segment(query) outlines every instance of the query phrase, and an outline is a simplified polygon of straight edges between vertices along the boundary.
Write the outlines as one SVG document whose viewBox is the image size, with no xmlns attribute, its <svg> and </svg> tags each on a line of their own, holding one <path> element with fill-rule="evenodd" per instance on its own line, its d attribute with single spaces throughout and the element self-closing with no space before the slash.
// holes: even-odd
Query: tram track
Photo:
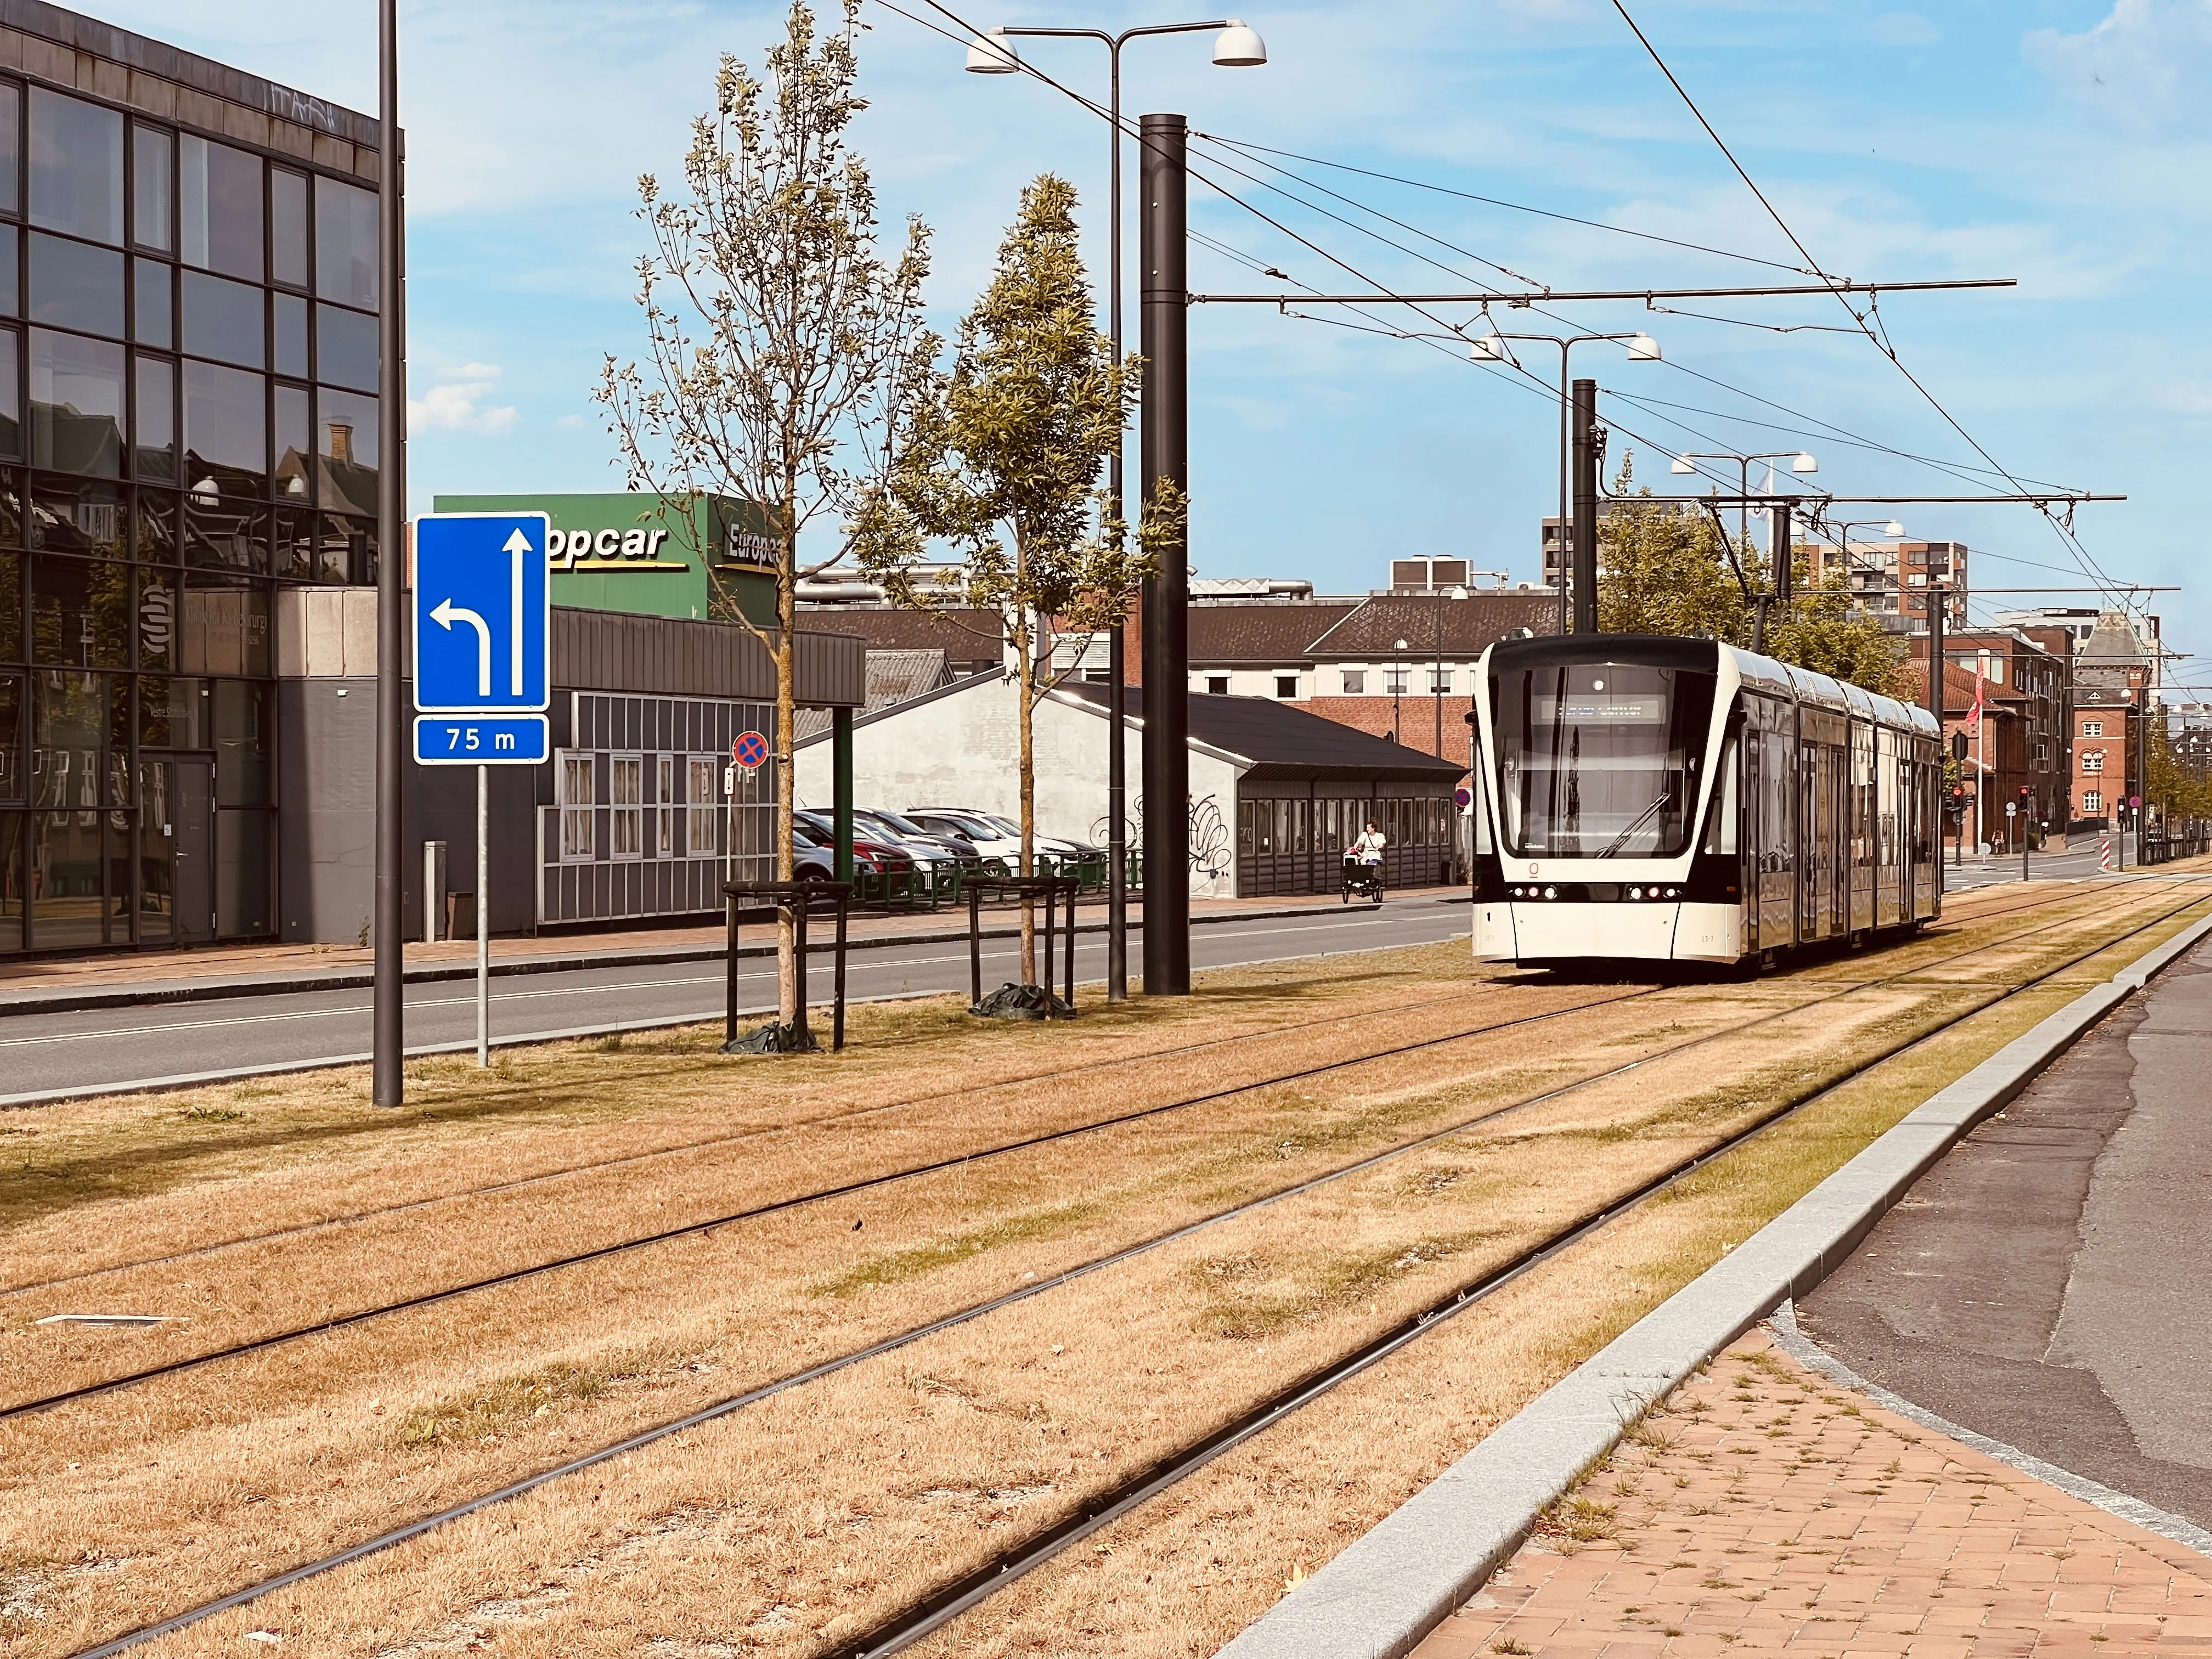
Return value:
<svg viewBox="0 0 2212 1659">
<path fill-rule="evenodd" d="M 1503 1263 L 1442 1296 L 1389 1330 L 1271 1394 L 1230 1422 L 1093 1496 L 1074 1513 L 1003 1554 L 916 1599 L 861 1637 L 832 1650 L 839 1659 L 876 1659 L 904 1648 L 1307 1404 L 1371 1368 L 1452 1315 L 1475 1304 L 1699 1170 L 1886 1063 L 1940 1037 L 1966 1022 L 2209 902 L 2196 896 L 2106 938 L 1850 1063 L 1683 1159 L 1578 1214 Z M 1937 966 L 1925 962 L 1898 975 L 1854 985 L 1476 1115 L 1311 1176 L 769 1382 L 88 1649 L 74 1659 L 100 1659 L 381 1552 L 599 1465 L 1097 1273 L 1228 1221 L 1371 1169 L 1506 1115 L 1622 1074 L 1703 1042 Z M 1955 953 L 1948 961 L 1999 947 L 2044 929 L 2031 929 Z"/>
<path fill-rule="evenodd" d="M 1256 1092 L 1650 997 L 1668 987 L 1647 985 L 1615 995 L 1392 1046 L 1201 1092 L 783 1197 L 728 1212 L 471 1279 L 1 1407 L 0 1423 L 19 1419 L 459 1299 L 799 1209 L 881 1191 L 891 1186 Z M 1650 1065 L 1836 1000 L 1901 982 L 1952 962 L 1994 951 L 2079 921 L 2072 914 L 1869 980 L 1850 981 L 1826 993 L 1672 1043 L 1622 1064 L 1567 1081 L 1381 1151 L 1373 1158 L 1389 1158 L 1632 1073 Z M 1316 1178 L 1327 1181 L 1366 1166 L 1363 1159 Z M 2144 925 L 2151 926 L 2201 900 L 2192 899 Z M 1265 1202 L 1299 1189 L 1295 1185 L 1254 1202 Z"/>
<path fill-rule="evenodd" d="M 623 1169 L 722 1149 L 764 1138 L 859 1121 L 884 1114 L 988 1096 L 991 1092 L 1153 1063 L 1354 1021 L 1392 1018 L 1466 1000 L 1463 989 L 1449 996 L 1419 998 L 1085 1064 L 1026 1073 L 952 1089 L 683 1141 L 640 1152 L 577 1163 L 525 1176 L 273 1229 L 198 1243 L 183 1249 L 12 1285 L 0 1285 L 2 1299 L 206 1258 L 222 1252 L 325 1233 Z M 1670 988 L 1658 984 L 1525 1018 L 1559 1018 Z M 1982 911 L 1959 926 L 1978 925 L 2022 911 L 2047 908 L 2051 900 L 2041 899 Z M 510 1091 L 472 1095 L 474 1105 L 502 1093 L 542 1095 L 544 1085 L 525 1085 Z M 1516 1020 L 1461 1034 L 1468 1037 L 1523 1022 Z M 1481 989 L 1503 991 L 1508 982 L 1495 981 Z M 680 1071 L 703 1072 L 717 1062 L 708 1062 Z M 727 1224 L 726 1218 L 701 1225 Z M 1269 1086 L 1273 1079 L 1249 1086 Z M 1973 948 L 1992 948 L 2003 940 Z M 1931 967 L 1954 958 L 1940 957 Z M 824 1199 L 845 1194 L 830 1191 Z"/>
</svg>

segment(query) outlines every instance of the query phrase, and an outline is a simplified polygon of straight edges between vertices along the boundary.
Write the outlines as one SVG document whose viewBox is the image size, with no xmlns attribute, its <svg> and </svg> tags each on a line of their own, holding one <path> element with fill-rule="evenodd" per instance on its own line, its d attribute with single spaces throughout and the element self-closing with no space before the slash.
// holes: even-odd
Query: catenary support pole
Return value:
<svg viewBox="0 0 2212 1659">
<path fill-rule="evenodd" d="M 401 252 L 403 177 L 398 111 L 397 0 L 380 0 L 379 22 L 380 88 L 380 181 L 379 479 L 377 518 L 378 684 L 376 701 L 373 1013 L 373 1101 L 382 1108 L 404 1103 L 403 928 L 404 925 L 403 812 L 404 705 L 402 685 L 404 537 L 403 454 L 405 383 Z"/>
<path fill-rule="evenodd" d="M 1571 391 L 1572 526 L 1572 591 L 1573 632 L 1581 635 L 1598 632 L 1597 540 L 1596 382 L 1589 378 L 1573 380 Z"/>
<path fill-rule="evenodd" d="M 1142 630 L 1145 925 L 1143 933 L 1145 990 L 1153 995 L 1188 995 L 1190 988 L 1188 828 L 1188 527 L 1162 554 L 1160 573 L 1145 585 Z M 1187 124 L 1180 114 L 1147 114 L 1140 121 L 1140 346 L 1146 362 L 1141 422 L 1142 501 L 1149 505 L 1164 485 L 1184 489 L 1188 473 Z"/>
<path fill-rule="evenodd" d="M 1782 623 L 1787 624 L 1791 617 L 1794 583 L 1794 556 L 1791 507 L 1788 501 L 1778 499 L 1771 504 L 1770 560 L 1773 567 L 1773 580 L 1777 605 Z"/>
<path fill-rule="evenodd" d="M 477 1064 L 481 1069 L 489 1066 L 489 766 L 481 765 L 477 768 L 477 823 L 475 913 L 477 939 Z"/>
<path fill-rule="evenodd" d="M 1948 740 L 1945 727 L 1945 678 L 1944 633 L 1947 619 L 1947 588 L 1930 586 L 1927 605 L 1929 630 L 1929 666 L 1925 687 L 1925 702 L 1937 726 L 1939 769 L 1948 752 Z M 1939 823 L 1936 866 L 1939 895 L 1944 889 L 1944 862 L 1941 856 Z M 1949 798 L 1948 791 L 1939 791 L 1939 797 L 1948 804 Z"/>
</svg>

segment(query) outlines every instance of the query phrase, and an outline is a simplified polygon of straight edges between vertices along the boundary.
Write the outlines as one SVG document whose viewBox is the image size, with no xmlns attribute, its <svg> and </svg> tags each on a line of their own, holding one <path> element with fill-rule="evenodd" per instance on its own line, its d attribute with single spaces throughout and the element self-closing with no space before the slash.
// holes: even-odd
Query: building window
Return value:
<svg viewBox="0 0 2212 1659">
<path fill-rule="evenodd" d="M 2086 720 L 2082 723 L 2081 735 L 2086 738 L 2101 738 L 2104 734 L 2103 722 L 2100 720 Z"/>
<path fill-rule="evenodd" d="M 642 756 L 616 756 L 611 757 L 611 857 L 618 860 L 636 859 L 641 855 L 643 835 L 641 801 L 644 769 Z"/>
<path fill-rule="evenodd" d="M 1431 668 L 1430 675 L 1430 691 L 1433 694 L 1449 694 L 1452 691 L 1453 672 L 1450 669 L 1440 669 Z"/>
<path fill-rule="evenodd" d="M 1408 671 L 1401 667 L 1395 667 L 1388 673 L 1386 689 L 1390 695 L 1401 695 L 1408 690 Z"/>
<path fill-rule="evenodd" d="M 2085 792 L 2082 798 L 2082 810 L 2085 815 L 2092 815 L 2102 812 L 2103 804 L 2100 790 L 2090 790 Z"/>
<path fill-rule="evenodd" d="M 2081 757 L 2081 769 L 2086 773 L 2101 773 L 2105 766 L 2105 751 L 2100 750 L 2086 750 Z"/>
<path fill-rule="evenodd" d="M 674 798 L 675 759 L 672 755 L 659 757 L 657 804 L 658 829 L 656 854 L 660 858 L 670 858 L 675 855 L 674 832 L 676 812 L 672 804 Z"/>
<path fill-rule="evenodd" d="M 1087 668 L 1083 671 L 1082 677 L 1084 683 L 1097 684 L 1111 684 L 1111 671 L 1108 668 Z"/>
<path fill-rule="evenodd" d="M 719 814 L 716 808 L 715 757 L 692 757 L 688 763 L 686 851 L 690 857 L 708 857 L 717 853 Z"/>
<path fill-rule="evenodd" d="M 1295 699 L 1298 693 L 1298 677 L 1295 674 L 1275 676 L 1276 696 L 1280 699 Z"/>
<path fill-rule="evenodd" d="M 1226 675 L 1213 675 L 1206 677 L 1206 690 L 1209 695 L 1222 696 L 1228 695 L 1230 690 L 1230 677 Z"/>
<path fill-rule="evenodd" d="M 595 853 L 592 803 L 594 799 L 593 758 L 587 755 L 564 755 L 562 769 L 561 854 L 563 861 L 590 860 Z"/>
<path fill-rule="evenodd" d="M 1345 669 L 1340 672 L 1340 691 L 1346 695 L 1361 695 L 1364 694 L 1365 671 L 1362 669 Z"/>
</svg>

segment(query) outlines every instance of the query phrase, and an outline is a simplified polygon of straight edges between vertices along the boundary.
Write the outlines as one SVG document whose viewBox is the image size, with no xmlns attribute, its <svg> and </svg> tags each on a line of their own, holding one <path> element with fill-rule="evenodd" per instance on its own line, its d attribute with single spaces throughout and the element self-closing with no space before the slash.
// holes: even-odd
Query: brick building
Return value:
<svg viewBox="0 0 2212 1659">
<path fill-rule="evenodd" d="M 2069 739 L 2072 690 L 2072 636 L 2061 628 L 1963 632 L 1945 636 L 1945 732 L 1964 731 L 1969 739 L 1963 780 L 1966 793 L 1966 820 L 1971 835 L 1977 793 L 1981 799 L 1980 838 L 1995 847 L 2016 847 L 2026 830 L 2017 814 L 2008 823 L 2003 807 L 2026 802 L 2031 821 L 2057 829 L 2070 821 Z M 1929 639 L 1923 633 L 1911 641 L 1912 661 L 1925 676 Z M 1970 723 L 1979 673 L 1984 727 L 1978 733 Z"/>
</svg>

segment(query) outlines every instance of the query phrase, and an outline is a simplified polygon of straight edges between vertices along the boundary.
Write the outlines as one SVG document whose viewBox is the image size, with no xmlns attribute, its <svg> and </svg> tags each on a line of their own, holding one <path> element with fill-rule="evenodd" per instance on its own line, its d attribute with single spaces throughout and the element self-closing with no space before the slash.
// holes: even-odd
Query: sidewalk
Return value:
<svg viewBox="0 0 2212 1659">
<path fill-rule="evenodd" d="M 141 1002 L 348 988 L 370 983 L 374 953 L 368 946 L 258 943 L 177 951 L 120 951 L 100 956 L 0 961 L 0 1014 L 60 1011 Z M 490 942 L 491 970 L 495 975 L 722 958 L 726 931 L 715 925 L 495 938 Z M 964 904 L 890 915 L 855 915 L 849 925 L 849 946 L 855 950 L 967 939 L 968 915 Z M 1194 927 L 1249 919 L 1289 917 L 1342 908 L 1334 891 L 1248 899 L 1192 899 L 1189 908 Z M 477 945 L 468 939 L 404 945 L 405 978 L 411 982 L 474 976 Z M 1018 933 L 1013 905 L 988 908 L 983 937 L 1001 939 Z M 1076 928 L 1080 934 L 1105 931 L 1103 896 L 1081 903 Z M 769 954 L 774 944 L 765 922 L 747 926 L 740 945 L 744 955 Z M 1446 902 L 1464 896 L 1464 889 L 1454 886 L 1405 890 L 1391 897 Z M 817 915 L 810 927 L 810 945 L 825 948 L 830 937 L 828 918 Z M 1133 896 L 1129 917 L 1133 933 L 1141 927 L 1142 900 Z"/>
<path fill-rule="evenodd" d="M 2212 1655 L 2212 1560 L 1880 1407 L 1795 1362 L 1760 1329 L 1746 1337 L 1683 1386 L 1551 1513 L 1478 1595 L 1414 1649 L 1415 1659 L 1471 1659 L 1478 1654 L 1537 1655 L 1562 1659 L 1707 1659 L 1756 1653 L 1899 1659 Z"/>
</svg>

